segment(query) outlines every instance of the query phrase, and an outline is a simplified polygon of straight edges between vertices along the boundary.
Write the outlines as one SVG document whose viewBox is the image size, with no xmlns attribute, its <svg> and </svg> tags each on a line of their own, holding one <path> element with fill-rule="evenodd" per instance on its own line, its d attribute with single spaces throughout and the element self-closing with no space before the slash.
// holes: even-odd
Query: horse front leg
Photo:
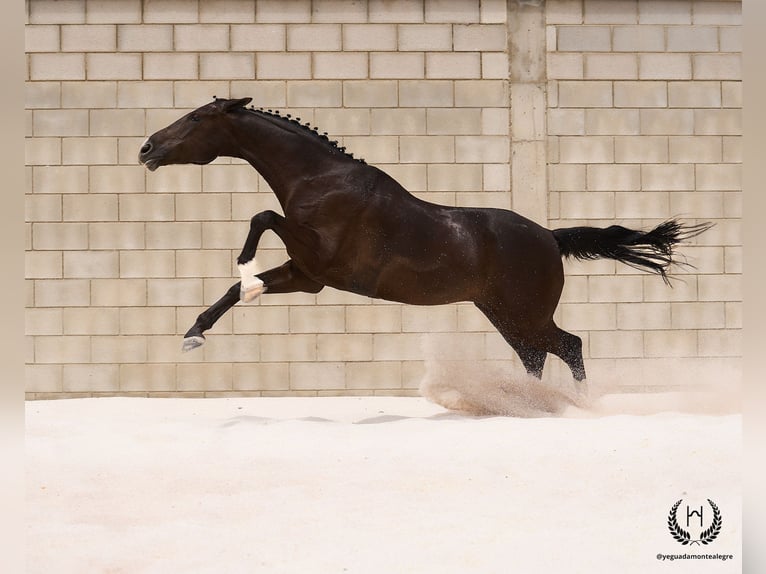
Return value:
<svg viewBox="0 0 766 574">
<path fill-rule="evenodd" d="M 294 265 L 290 260 L 282 265 L 259 274 L 256 276 L 263 286 L 262 292 L 279 293 L 299 292 L 318 293 L 324 286 L 310 279 Z M 198 316 L 196 322 L 185 334 L 182 349 L 185 352 L 201 346 L 205 343 L 204 332 L 210 329 L 220 317 L 240 300 L 241 283 L 237 282 L 217 301 L 209 308 Z"/>
<path fill-rule="evenodd" d="M 264 292 L 266 288 L 264 283 L 255 272 L 255 257 L 258 244 L 262 235 L 266 230 L 280 227 L 285 219 L 271 209 L 252 216 L 248 236 L 241 252 L 237 259 L 237 263 L 241 278 L 239 297 L 241 301 L 248 302 L 253 300 Z"/>
</svg>

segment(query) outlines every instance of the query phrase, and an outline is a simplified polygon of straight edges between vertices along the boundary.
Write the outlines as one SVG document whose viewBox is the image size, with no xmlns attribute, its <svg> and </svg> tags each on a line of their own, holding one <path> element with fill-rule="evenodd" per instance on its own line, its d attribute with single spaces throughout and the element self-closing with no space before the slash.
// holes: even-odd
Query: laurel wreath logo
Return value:
<svg viewBox="0 0 766 574">
<path fill-rule="evenodd" d="M 691 539 L 690 534 L 679 525 L 677 519 L 677 510 L 683 499 L 679 499 L 672 507 L 668 516 L 668 527 L 671 534 L 676 541 L 683 545 L 700 544 L 707 545 L 718 537 L 720 533 L 722 525 L 722 519 L 720 511 L 716 504 L 712 500 L 707 499 L 713 511 L 713 519 L 711 525 L 704 531 L 700 535 L 698 540 Z"/>
</svg>

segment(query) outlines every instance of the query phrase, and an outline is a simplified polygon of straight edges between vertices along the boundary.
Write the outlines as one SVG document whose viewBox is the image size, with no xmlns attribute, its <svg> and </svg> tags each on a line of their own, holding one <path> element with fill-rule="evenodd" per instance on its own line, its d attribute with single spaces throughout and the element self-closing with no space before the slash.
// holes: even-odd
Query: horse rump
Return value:
<svg viewBox="0 0 766 574">
<path fill-rule="evenodd" d="M 643 269 L 660 275 L 665 283 L 670 285 L 668 274 L 669 268 L 673 265 L 690 265 L 685 262 L 680 262 L 675 258 L 674 248 L 677 244 L 697 236 L 711 228 L 714 224 L 708 222 L 690 225 L 683 224 L 674 219 L 662 223 L 650 231 L 633 230 L 617 225 L 613 225 L 607 228 L 583 227 L 562 228 L 551 231 L 557 241 L 562 258 L 572 257 L 579 260 L 593 260 L 601 258 L 614 259 L 637 269 Z"/>
</svg>

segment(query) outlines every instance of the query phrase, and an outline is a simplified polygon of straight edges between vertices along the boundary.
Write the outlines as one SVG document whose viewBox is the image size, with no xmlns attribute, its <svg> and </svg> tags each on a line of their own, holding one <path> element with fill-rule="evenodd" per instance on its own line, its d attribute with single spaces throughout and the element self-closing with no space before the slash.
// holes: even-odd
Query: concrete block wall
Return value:
<svg viewBox="0 0 766 574">
<path fill-rule="evenodd" d="M 440 348 L 459 349 L 458 359 L 515 362 L 515 355 L 470 303 L 425 309 L 375 301 L 326 288 L 319 294 L 266 295 L 256 303 L 236 306 L 210 331 L 206 347 L 186 355 L 179 352 L 183 333 L 237 278 L 234 262 L 254 212 L 280 208 L 265 182 L 247 164 L 223 158 L 207 166 L 172 166 L 150 173 L 136 163 L 137 150 L 145 137 L 213 97 L 252 97 L 257 105 L 292 113 L 328 132 L 359 157 L 386 170 L 416 195 L 444 204 L 511 207 L 551 227 L 588 223 L 648 225 L 673 214 L 717 221 L 717 227 L 685 251 L 698 268 L 670 291 L 658 279 L 607 263 L 567 264 L 569 278 L 557 320 L 586 340 L 586 360 L 593 383 L 645 388 L 705 381 L 712 362 L 730 372 L 738 367 L 740 314 L 739 74 L 740 2 L 549 2 L 539 5 L 492 0 L 311 1 L 235 0 L 28 0 L 27 5 L 27 386 L 29 398 L 124 395 L 179 396 L 369 394 L 414 394 L 425 370 L 424 359 Z M 263 270 L 283 262 L 287 256 L 275 236 L 266 234 L 256 260 Z M 550 358 L 547 376 L 568 379 L 558 360 Z M 680 372 L 674 381 L 656 375 L 667 368 Z"/>
<path fill-rule="evenodd" d="M 558 314 L 561 324 L 584 337 L 590 376 L 604 382 L 617 378 L 622 386 L 640 383 L 641 388 L 735 381 L 739 373 L 741 326 L 741 119 L 741 2 L 614 0 L 548 0 L 546 12 L 547 63 L 548 211 L 550 228 L 615 223 L 646 228 L 674 215 L 692 222 L 713 221 L 717 226 L 681 249 L 694 268 L 678 268 L 673 290 L 657 278 L 611 262 L 568 263 L 565 292 Z"/>
</svg>

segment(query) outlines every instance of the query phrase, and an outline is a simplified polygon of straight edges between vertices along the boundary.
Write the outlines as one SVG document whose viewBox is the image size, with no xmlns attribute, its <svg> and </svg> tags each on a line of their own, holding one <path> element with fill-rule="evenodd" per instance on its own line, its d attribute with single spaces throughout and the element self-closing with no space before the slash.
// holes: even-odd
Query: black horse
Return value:
<svg viewBox="0 0 766 574">
<path fill-rule="evenodd" d="M 356 158 L 296 117 L 245 107 L 252 99 L 216 99 L 149 137 L 140 149 L 139 160 L 151 171 L 168 164 L 208 164 L 220 155 L 245 159 L 264 177 L 280 202 L 284 216 L 267 210 L 252 217 L 249 233 L 237 261 L 242 277 L 220 300 L 204 311 L 184 337 L 184 351 L 204 344 L 204 333 L 237 301 L 249 301 L 262 293 L 319 292 L 325 285 L 366 296 L 417 305 L 434 305 L 465 301 L 474 302 L 517 353 L 528 372 L 540 379 L 547 353 L 558 355 L 570 368 L 577 384 L 585 380 L 581 338 L 560 329 L 552 319 L 564 285 L 562 257 L 585 259 L 609 258 L 656 273 L 668 284 L 667 270 L 675 262 L 673 246 L 708 229 L 710 224 L 684 225 L 673 219 L 647 232 L 631 230 L 617 225 L 606 228 L 583 227 L 549 230 L 514 212 L 502 209 L 446 207 L 419 200 L 383 171 Z M 270 228 L 283 240 L 290 259 L 280 266 L 255 275 L 252 266 L 261 235 Z"/>
</svg>

